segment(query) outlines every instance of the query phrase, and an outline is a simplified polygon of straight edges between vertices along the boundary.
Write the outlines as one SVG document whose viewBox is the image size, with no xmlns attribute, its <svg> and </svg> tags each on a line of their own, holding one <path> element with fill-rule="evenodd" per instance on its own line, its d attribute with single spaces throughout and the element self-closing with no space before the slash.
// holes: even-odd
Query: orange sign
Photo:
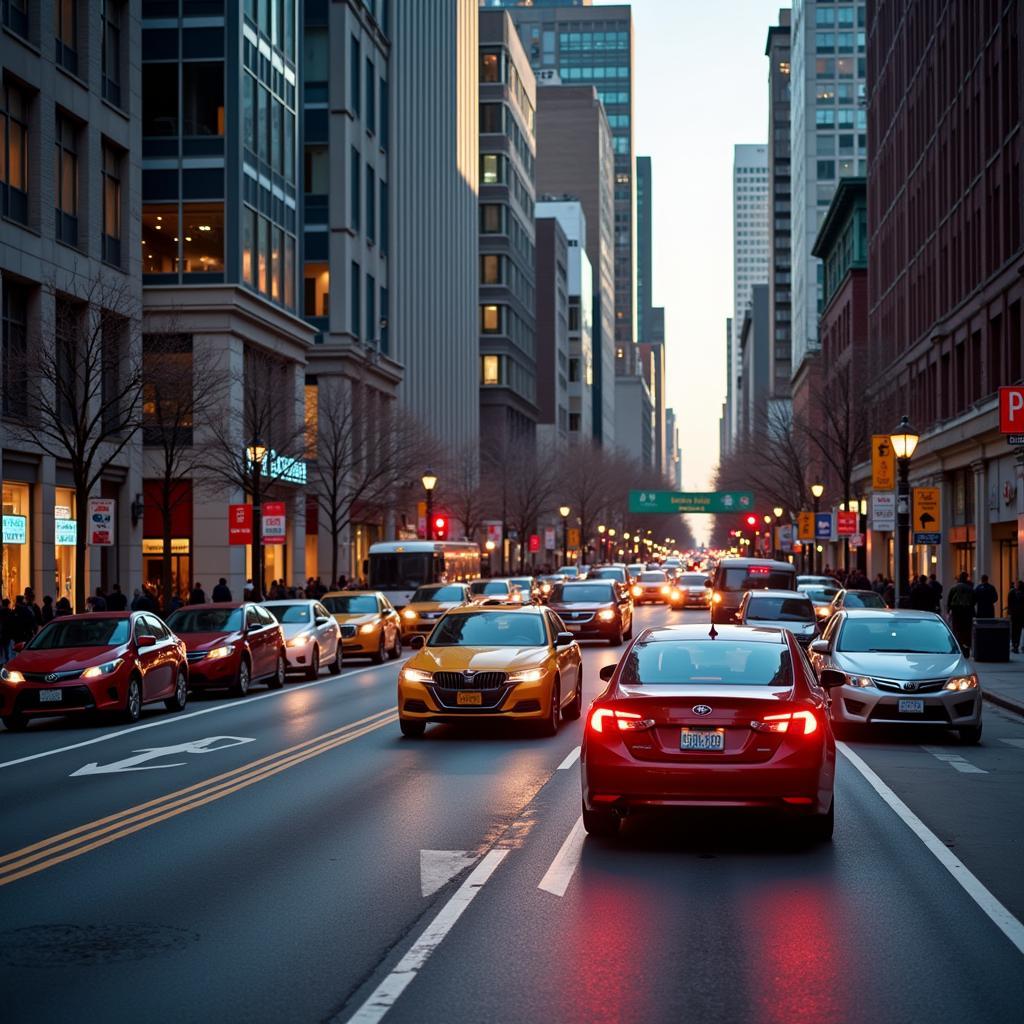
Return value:
<svg viewBox="0 0 1024 1024">
<path fill-rule="evenodd" d="M 894 490 L 896 486 L 896 460 L 894 451 L 892 447 L 890 434 L 872 435 L 872 468 L 873 490 L 878 491 Z"/>
</svg>

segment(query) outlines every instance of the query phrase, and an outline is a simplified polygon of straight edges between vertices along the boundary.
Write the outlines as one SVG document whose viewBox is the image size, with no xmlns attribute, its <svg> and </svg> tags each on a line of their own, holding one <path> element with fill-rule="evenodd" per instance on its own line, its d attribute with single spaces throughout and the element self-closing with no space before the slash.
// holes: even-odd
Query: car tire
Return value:
<svg viewBox="0 0 1024 1024">
<path fill-rule="evenodd" d="M 402 654 L 402 645 L 400 633 L 396 632 L 395 642 L 391 651 L 390 656 L 392 660 L 399 660 Z"/>
<path fill-rule="evenodd" d="M 382 629 L 378 649 L 375 653 L 371 655 L 371 659 L 372 663 L 378 665 L 383 663 L 387 656 L 384 633 Z"/>
<path fill-rule="evenodd" d="M 539 725 L 539 734 L 543 737 L 554 737 L 558 731 L 561 717 L 560 698 L 560 682 L 556 676 L 552 689 L 552 698 L 548 713 Z"/>
<path fill-rule="evenodd" d="M 582 816 L 584 828 L 588 835 L 603 839 L 612 839 L 616 837 L 619 831 L 621 820 L 620 816 L 612 811 L 595 811 L 589 810 L 584 806 L 582 810 Z"/>
<path fill-rule="evenodd" d="M 318 646 L 314 645 L 311 656 L 310 664 L 307 669 L 305 674 L 307 680 L 314 680 L 318 677 L 320 669 L 320 655 Z"/>
<path fill-rule="evenodd" d="M 812 816 L 804 822 L 806 839 L 813 843 L 826 843 L 832 841 L 834 829 L 834 819 L 835 801 L 833 797 L 828 811 L 824 814 Z"/>
<path fill-rule="evenodd" d="M 964 745 L 975 745 L 981 742 L 982 730 L 982 724 L 975 726 L 962 727 L 957 730 L 960 743 Z"/>
<path fill-rule="evenodd" d="M 328 668 L 330 674 L 335 675 L 341 672 L 343 663 L 343 656 L 341 642 L 339 637 L 336 644 L 336 653 L 334 659 L 329 663 Z"/>
<path fill-rule="evenodd" d="M 239 668 L 232 690 L 233 695 L 237 697 L 243 698 L 247 696 L 251 685 L 251 669 L 246 658 L 243 657 L 240 662 Z"/>
<path fill-rule="evenodd" d="M 582 707 L 582 690 L 583 678 L 581 669 L 578 674 L 574 696 L 571 702 L 562 710 L 562 718 L 565 720 L 576 720 L 580 718 Z"/>
<path fill-rule="evenodd" d="M 1 719 L 6 729 L 11 732 L 20 732 L 25 730 L 28 725 L 28 716 L 21 713 L 16 713 L 5 716 Z"/>
<path fill-rule="evenodd" d="M 286 677 L 286 657 L 283 652 L 279 652 L 274 673 L 268 681 L 268 688 L 275 690 L 285 687 Z"/>
<path fill-rule="evenodd" d="M 633 636 L 633 622 L 631 618 L 630 623 L 628 630 L 624 632 L 623 637 L 627 641 L 632 640 Z"/>
<path fill-rule="evenodd" d="M 184 710 L 188 699 L 188 686 L 187 677 L 183 669 L 179 668 L 177 672 L 175 691 L 174 695 L 165 701 L 165 706 L 169 711 L 178 712 Z"/>
<path fill-rule="evenodd" d="M 623 642 L 623 630 L 620 622 L 616 634 L 609 638 L 609 645 L 615 647 L 620 646 Z"/>
<path fill-rule="evenodd" d="M 403 737 L 412 739 L 424 737 L 426 722 L 422 720 L 416 720 L 399 718 L 399 722 L 400 730 Z"/>
<path fill-rule="evenodd" d="M 142 698 L 141 680 L 136 676 L 132 676 L 129 680 L 126 692 L 125 705 L 122 712 L 123 719 L 129 723 L 136 723 L 141 716 Z"/>
</svg>

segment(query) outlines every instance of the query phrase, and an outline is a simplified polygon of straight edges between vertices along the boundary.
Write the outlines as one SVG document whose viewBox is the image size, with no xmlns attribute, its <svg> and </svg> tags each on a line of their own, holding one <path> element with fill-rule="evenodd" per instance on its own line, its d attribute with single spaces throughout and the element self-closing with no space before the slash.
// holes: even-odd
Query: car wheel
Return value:
<svg viewBox="0 0 1024 1024">
<path fill-rule="evenodd" d="M 179 668 L 177 674 L 175 691 L 173 696 L 165 701 L 165 706 L 168 710 L 177 712 L 184 710 L 188 699 L 188 686 L 187 677 L 184 671 Z"/>
<path fill-rule="evenodd" d="M 251 671 L 248 661 L 243 657 L 240 662 L 239 668 L 232 691 L 236 697 L 244 697 L 248 694 L 251 683 Z"/>
<path fill-rule="evenodd" d="M 6 729 L 12 732 L 20 732 L 26 730 L 28 723 L 28 716 L 21 713 L 17 713 L 5 716 L 1 719 Z"/>
<path fill-rule="evenodd" d="M 615 647 L 620 646 L 623 641 L 623 630 L 620 622 L 615 634 L 609 638 L 609 645 Z"/>
<path fill-rule="evenodd" d="M 328 667 L 330 675 L 338 674 L 342 669 L 343 659 L 342 648 L 340 638 L 336 643 L 336 651 L 334 659 L 330 662 Z"/>
<path fill-rule="evenodd" d="M 425 734 L 426 722 L 422 720 L 415 720 L 399 718 L 399 724 L 402 735 L 407 738 L 421 738 Z"/>
<path fill-rule="evenodd" d="M 554 737 L 558 731 L 561 717 L 560 698 L 560 684 L 557 676 L 552 687 L 552 698 L 548 714 L 540 723 L 539 734 L 544 737 Z"/>
<path fill-rule="evenodd" d="M 974 745 L 980 742 L 982 734 L 982 724 L 976 726 L 962 727 L 957 730 L 959 738 L 961 744 L 970 745 Z"/>
<path fill-rule="evenodd" d="M 278 653 L 275 672 L 268 682 L 269 689 L 280 689 L 284 687 L 286 680 L 286 659 L 284 653 Z"/>
<path fill-rule="evenodd" d="M 633 639 L 633 621 L 631 617 L 628 630 L 624 634 L 624 639 L 628 641 Z"/>
<path fill-rule="evenodd" d="M 141 715 L 142 700 L 141 693 L 141 684 L 138 677 L 132 676 L 128 684 L 123 715 L 124 719 L 129 723 L 134 723 L 138 721 Z"/>
<path fill-rule="evenodd" d="M 619 815 L 612 811 L 591 811 L 584 806 L 582 810 L 583 825 L 586 832 L 596 838 L 612 839 L 618 834 L 621 820 Z"/>
<path fill-rule="evenodd" d="M 402 654 L 402 648 L 401 635 L 396 630 L 395 642 L 389 656 L 394 660 L 398 660 Z"/>
<path fill-rule="evenodd" d="M 384 633 L 382 629 L 378 649 L 371 657 L 371 661 L 375 664 L 382 664 L 387 656 Z"/>
<path fill-rule="evenodd" d="M 809 841 L 816 843 L 824 843 L 829 842 L 833 839 L 835 801 L 833 796 L 828 812 L 822 815 L 815 815 L 804 822 L 806 835 Z"/>
<path fill-rule="evenodd" d="M 305 677 L 309 680 L 313 680 L 318 677 L 320 669 L 320 655 L 318 646 L 314 645 L 311 656 L 310 664 L 307 669 Z"/>
<path fill-rule="evenodd" d="M 566 720 L 577 720 L 580 716 L 582 708 L 582 688 L 583 678 L 581 669 L 578 674 L 574 695 L 572 701 L 562 710 L 562 718 Z"/>
</svg>

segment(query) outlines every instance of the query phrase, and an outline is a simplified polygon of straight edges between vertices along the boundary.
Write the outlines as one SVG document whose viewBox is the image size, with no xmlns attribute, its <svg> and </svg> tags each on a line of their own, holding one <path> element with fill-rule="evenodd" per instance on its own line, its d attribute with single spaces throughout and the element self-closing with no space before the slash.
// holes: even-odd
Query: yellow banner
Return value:
<svg viewBox="0 0 1024 1024">
<path fill-rule="evenodd" d="M 872 436 L 872 462 L 873 490 L 878 491 L 896 490 L 896 460 L 894 451 L 892 447 L 890 435 L 884 434 Z"/>
<path fill-rule="evenodd" d="M 567 544 L 569 548 L 579 548 L 580 544 L 580 532 L 579 528 L 568 528 L 567 533 Z"/>
<path fill-rule="evenodd" d="M 912 514 L 912 528 L 913 532 L 936 533 L 941 532 L 941 517 L 940 488 L 934 487 L 915 487 L 913 491 Z"/>
<path fill-rule="evenodd" d="M 815 537 L 815 528 L 814 513 L 810 511 L 800 511 L 797 515 L 797 536 L 800 541 L 804 540 L 813 541 Z"/>
</svg>

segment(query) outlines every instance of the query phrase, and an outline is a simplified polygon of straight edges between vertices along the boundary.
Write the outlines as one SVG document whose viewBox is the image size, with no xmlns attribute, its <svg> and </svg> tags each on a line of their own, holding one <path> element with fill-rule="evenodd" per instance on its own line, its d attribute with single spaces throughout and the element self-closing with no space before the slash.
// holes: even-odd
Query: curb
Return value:
<svg viewBox="0 0 1024 1024">
<path fill-rule="evenodd" d="M 982 693 L 983 699 L 1023 717 L 1024 717 L 1024 703 L 1008 698 L 1002 696 L 983 689 Z"/>
</svg>

